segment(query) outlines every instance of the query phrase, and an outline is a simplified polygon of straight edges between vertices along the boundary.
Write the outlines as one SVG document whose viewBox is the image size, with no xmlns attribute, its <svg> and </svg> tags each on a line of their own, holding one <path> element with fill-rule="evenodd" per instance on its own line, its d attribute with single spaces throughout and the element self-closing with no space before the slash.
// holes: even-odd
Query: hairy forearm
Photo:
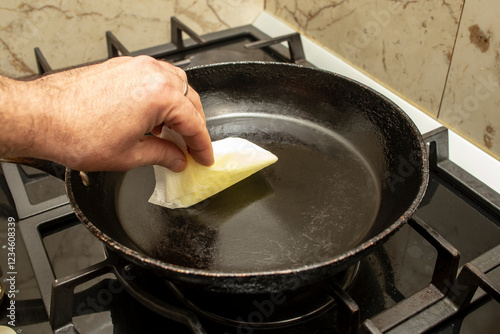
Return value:
<svg viewBox="0 0 500 334">
<path fill-rule="evenodd" d="M 46 143 L 50 136 L 50 127 L 55 118 L 51 113 L 51 108 L 50 97 L 46 88 L 39 84 L 39 80 L 31 81 L 20 81 L 0 76 L 0 157 L 27 157 L 50 158 L 51 149 L 47 147 Z"/>
<path fill-rule="evenodd" d="M 0 77 L 0 158 L 30 157 L 49 160 L 64 163 L 64 147 L 58 132 L 62 125 L 55 90 L 58 90 L 52 85 L 45 82 L 46 77 L 31 81 L 21 81 Z"/>
<path fill-rule="evenodd" d="M 27 101 L 23 101 L 22 92 L 28 89 L 29 84 L 0 76 L 0 156 L 4 157 L 20 155 L 25 155 L 29 152 L 33 145 L 36 131 L 36 126 L 35 115 L 26 110 L 27 106 Z"/>
</svg>

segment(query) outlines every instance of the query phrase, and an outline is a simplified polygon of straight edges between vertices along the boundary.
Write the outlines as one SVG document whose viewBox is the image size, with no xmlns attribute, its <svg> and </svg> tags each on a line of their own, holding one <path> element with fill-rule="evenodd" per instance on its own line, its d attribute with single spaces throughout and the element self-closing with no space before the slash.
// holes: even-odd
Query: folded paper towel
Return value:
<svg viewBox="0 0 500 334">
<path fill-rule="evenodd" d="M 156 185 L 153 193 L 148 202 L 173 209 L 178 208 L 186 208 L 202 201 L 214 195 L 260 170 L 276 162 L 278 158 L 270 152 L 242 138 L 231 137 L 211 143 L 214 151 L 215 163 L 210 167 L 202 166 L 194 161 L 192 157 L 187 154 L 187 166 L 185 170 L 179 173 L 175 173 L 164 167 L 154 166 Z"/>
</svg>

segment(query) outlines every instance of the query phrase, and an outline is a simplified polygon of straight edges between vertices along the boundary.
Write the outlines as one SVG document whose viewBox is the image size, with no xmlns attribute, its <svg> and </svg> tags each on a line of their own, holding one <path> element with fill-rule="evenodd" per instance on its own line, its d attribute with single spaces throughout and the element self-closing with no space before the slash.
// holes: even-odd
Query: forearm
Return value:
<svg viewBox="0 0 500 334">
<path fill-rule="evenodd" d="M 46 147 L 47 140 L 50 138 L 49 130 L 54 118 L 51 114 L 50 99 L 45 89 L 36 81 L 19 81 L 0 76 L 0 157 L 24 157 L 49 158 L 51 150 Z"/>
<path fill-rule="evenodd" d="M 35 131 L 35 116 L 26 111 L 25 101 L 22 100 L 22 91 L 26 91 L 28 85 L 22 82 L 0 76 L 0 156 L 5 157 L 9 156 L 26 155 L 34 143 Z"/>
</svg>

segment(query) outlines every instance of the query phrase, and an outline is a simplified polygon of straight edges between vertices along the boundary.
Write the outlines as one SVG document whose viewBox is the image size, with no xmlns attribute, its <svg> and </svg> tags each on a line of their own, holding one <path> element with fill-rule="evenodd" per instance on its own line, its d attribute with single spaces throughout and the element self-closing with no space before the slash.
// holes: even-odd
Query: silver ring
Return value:
<svg viewBox="0 0 500 334">
<path fill-rule="evenodd" d="M 186 96 L 188 92 L 189 86 L 187 82 L 188 81 L 184 81 L 183 79 L 183 81 L 185 85 L 183 93 L 184 96 Z"/>
</svg>

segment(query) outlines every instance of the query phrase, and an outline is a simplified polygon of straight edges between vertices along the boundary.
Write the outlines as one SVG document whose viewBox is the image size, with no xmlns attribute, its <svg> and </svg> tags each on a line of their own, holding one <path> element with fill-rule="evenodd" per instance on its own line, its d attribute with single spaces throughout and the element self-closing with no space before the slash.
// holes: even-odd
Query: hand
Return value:
<svg viewBox="0 0 500 334">
<path fill-rule="evenodd" d="M 86 171 L 105 170 L 125 171 L 140 166 L 154 164 L 161 165 L 177 172 L 183 170 L 186 165 L 186 158 L 182 150 L 173 143 L 155 136 L 145 135 L 150 132 L 156 135 L 160 133 L 163 126 L 168 126 L 183 137 L 189 152 L 198 163 L 205 165 L 213 164 L 213 152 L 199 95 L 190 86 L 186 95 L 183 95 L 187 78 L 183 70 L 164 62 L 145 56 L 133 57 L 117 57 L 103 63 L 48 75 L 36 80 L 25 83 L 23 108 L 32 109 L 32 113 L 34 138 L 31 145 L 23 151 L 33 156 L 58 162 L 73 169 Z"/>
</svg>

